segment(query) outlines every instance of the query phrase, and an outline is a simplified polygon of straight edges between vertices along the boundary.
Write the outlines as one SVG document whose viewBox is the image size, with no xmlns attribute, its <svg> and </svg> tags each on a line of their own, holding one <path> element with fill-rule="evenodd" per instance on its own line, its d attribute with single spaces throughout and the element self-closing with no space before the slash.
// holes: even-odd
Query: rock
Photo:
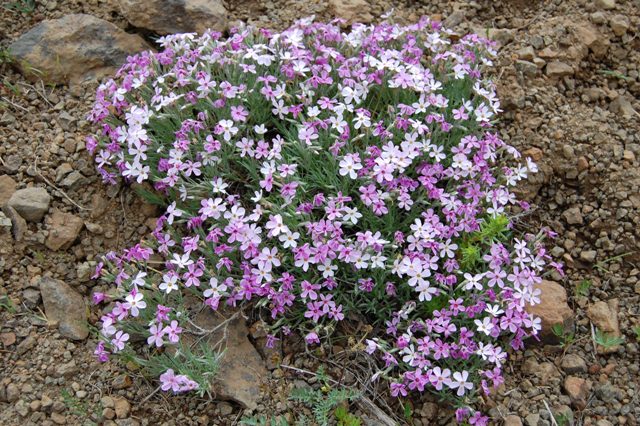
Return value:
<svg viewBox="0 0 640 426">
<path fill-rule="evenodd" d="M 225 402 L 221 402 L 215 405 L 222 416 L 226 416 L 230 415 L 233 411 L 233 408 L 229 403 Z"/>
<path fill-rule="evenodd" d="M 263 360 L 257 350 L 248 339 L 249 331 L 243 317 L 239 315 L 228 323 L 226 345 L 226 349 L 220 363 L 219 371 L 214 377 L 213 387 L 217 398 L 225 400 L 232 400 L 249 409 L 255 409 L 262 395 L 260 391 L 260 384 L 268 382 L 268 371 Z M 234 313 L 213 313 L 209 310 L 204 310 L 194 318 L 195 324 L 206 329 L 212 329 L 225 320 L 221 315 L 230 316 Z M 224 337 L 222 329 L 206 339 L 212 345 Z"/>
<path fill-rule="evenodd" d="M 10 383 L 6 388 L 6 396 L 7 402 L 12 403 L 18 400 L 20 396 L 20 391 L 18 387 L 18 386 L 13 383 Z"/>
<path fill-rule="evenodd" d="M 595 327 L 601 332 L 614 337 L 621 337 L 622 335 L 619 327 L 618 312 L 618 307 L 619 303 L 618 299 L 612 299 L 607 302 L 600 301 L 593 304 L 588 308 L 587 313 L 588 318 L 592 321 Z M 618 351 L 619 345 L 606 348 L 598 345 L 597 349 L 598 353 L 612 353 Z"/>
<path fill-rule="evenodd" d="M 540 420 L 540 415 L 537 413 L 531 413 L 525 417 L 525 422 L 526 426 L 538 426 L 538 424 Z"/>
<path fill-rule="evenodd" d="M 534 306 L 527 305 L 526 310 L 531 314 L 541 318 L 542 324 L 542 328 L 540 335 L 542 340 L 550 343 L 559 341 L 552 331 L 552 326 L 561 323 L 566 331 L 573 329 L 573 312 L 567 303 L 567 294 L 565 289 L 559 284 L 552 281 L 544 280 L 540 283 L 534 285 L 534 288 L 540 289 L 541 293 L 540 297 L 541 303 Z"/>
<path fill-rule="evenodd" d="M 28 336 L 17 346 L 16 351 L 17 355 L 22 355 L 24 354 L 30 350 L 35 346 L 37 342 L 35 338 L 32 336 Z"/>
<path fill-rule="evenodd" d="M 49 229 L 49 234 L 45 244 L 49 249 L 55 251 L 68 249 L 74 243 L 83 227 L 84 223 L 82 219 L 70 213 L 65 213 L 55 210 L 50 218 Z"/>
<path fill-rule="evenodd" d="M 2 209 L 2 211 L 6 217 L 10 220 L 11 224 L 11 228 L 13 237 L 16 241 L 23 241 L 24 237 L 28 230 L 27 224 L 25 220 L 15 209 L 8 205 L 5 205 Z"/>
<path fill-rule="evenodd" d="M 606 403 L 612 403 L 623 398 L 624 394 L 621 390 L 617 388 L 608 382 L 597 385 L 595 389 L 595 394 L 597 398 Z"/>
<path fill-rule="evenodd" d="M 538 71 L 538 67 L 533 63 L 529 61 L 523 60 L 516 60 L 515 65 L 516 69 L 520 71 L 524 75 L 530 77 L 532 77 L 536 75 Z"/>
<path fill-rule="evenodd" d="M 621 15 L 615 15 L 609 20 L 609 24 L 612 30 L 616 36 L 623 36 L 627 31 L 630 26 L 628 17 Z"/>
<path fill-rule="evenodd" d="M 59 323 L 59 332 L 64 337 L 73 340 L 82 340 L 86 339 L 89 333 L 87 319 L 87 313 L 84 300 L 81 295 L 77 293 L 69 286 L 64 282 L 47 277 L 43 277 L 39 282 L 39 285 L 43 300 L 46 315 L 48 319 Z"/>
<path fill-rule="evenodd" d="M 569 225 L 579 225 L 583 224 L 583 218 L 579 207 L 572 207 L 563 212 L 562 215 L 563 217 Z"/>
<path fill-rule="evenodd" d="M 18 38 L 9 48 L 23 74 L 31 78 L 44 80 L 49 83 L 65 83 L 69 81 L 80 81 L 90 78 L 97 78 L 114 73 L 126 60 L 127 56 L 151 48 L 140 36 L 127 33 L 107 21 L 85 14 L 68 14 L 59 19 L 42 21 L 32 29 Z"/>
<path fill-rule="evenodd" d="M 15 403 L 14 407 L 15 411 L 22 417 L 26 417 L 29 412 L 29 408 L 27 404 L 24 400 L 19 400 Z"/>
<path fill-rule="evenodd" d="M 504 426 L 521 426 L 523 425 L 522 420 L 517 416 L 513 415 L 509 415 L 504 418 Z"/>
<path fill-rule="evenodd" d="M 519 59 L 527 61 L 532 61 L 535 57 L 535 52 L 533 47 L 531 46 L 526 46 L 516 51 L 516 53 Z"/>
<path fill-rule="evenodd" d="M 554 61 L 546 64 L 546 75 L 553 78 L 561 78 L 566 76 L 570 76 L 574 74 L 573 68 L 569 65 L 565 63 L 558 61 Z"/>
<path fill-rule="evenodd" d="M 616 4 L 615 0 L 596 0 L 595 3 L 596 7 L 601 9 L 608 10 L 615 8 Z"/>
<path fill-rule="evenodd" d="M 12 345 L 16 342 L 16 337 L 15 333 L 11 332 L 2 332 L 4 333 L 0 333 L 0 343 L 2 343 L 3 347 L 6 348 Z"/>
<path fill-rule="evenodd" d="M 119 419 L 123 419 L 128 417 L 131 411 L 131 405 L 126 399 L 122 398 L 116 398 L 114 401 L 115 406 L 114 410 L 117 418 Z"/>
<path fill-rule="evenodd" d="M 564 382 L 563 387 L 568 396 L 570 397 L 572 405 L 576 408 L 581 410 L 586 407 L 587 401 L 591 387 L 589 382 L 581 378 L 573 376 L 568 376 Z"/>
<path fill-rule="evenodd" d="M 453 28 L 457 26 L 465 20 L 465 15 L 464 11 L 460 10 L 455 10 L 445 19 L 444 23 L 443 23 L 446 28 Z"/>
<path fill-rule="evenodd" d="M 638 113 L 634 109 L 630 101 L 624 96 L 618 96 L 615 100 L 611 102 L 609 106 L 609 110 L 614 113 L 622 116 L 623 118 L 628 119 L 633 118 Z"/>
<path fill-rule="evenodd" d="M 59 378 L 62 377 L 68 378 L 73 376 L 80 371 L 80 370 L 75 361 L 73 360 L 69 362 L 61 364 L 56 367 L 54 371 L 54 375 Z"/>
<path fill-rule="evenodd" d="M 31 187 L 16 191 L 7 202 L 7 205 L 11 207 L 17 211 L 19 215 L 27 221 L 34 222 L 40 222 L 48 210 L 51 199 L 46 189 L 39 187 Z"/>
<path fill-rule="evenodd" d="M 437 415 L 439 410 L 438 404 L 431 402 L 425 402 L 422 407 L 420 411 L 420 416 L 421 414 L 422 419 L 427 420 L 429 421 L 435 419 Z"/>
<path fill-rule="evenodd" d="M 4 206 L 14 193 L 15 193 L 17 184 L 10 176 L 6 175 L 2 175 L 0 178 L 0 207 Z"/>
<path fill-rule="evenodd" d="M 573 354 L 568 354 L 564 356 L 561 362 L 561 366 L 562 370 L 569 374 L 583 373 L 587 372 L 587 367 L 586 363 L 580 356 Z"/>
<path fill-rule="evenodd" d="M 589 49 L 597 58 L 606 55 L 609 45 L 609 39 L 600 32 L 598 28 L 588 22 L 578 22 L 572 27 L 575 34 L 576 46 L 583 46 L 587 48 L 582 50 L 581 56 L 586 56 Z"/>
<path fill-rule="evenodd" d="M 36 289 L 32 288 L 28 288 L 23 291 L 22 295 L 23 301 L 29 309 L 35 309 L 40 302 L 41 298 L 40 292 Z"/>
<path fill-rule="evenodd" d="M 369 3 L 364 0 L 329 0 L 329 7 L 335 17 L 346 20 L 348 24 L 355 23 L 370 23 L 373 19 L 371 12 Z"/>
<path fill-rule="evenodd" d="M 580 252 L 580 259 L 584 261 L 589 263 L 593 263 L 595 260 L 597 256 L 597 251 L 593 250 L 584 250 Z"/>
<path fill-rule="evenodd" d="M 70 189 L 75 189 L 86 183 L 87 179 L 78 171 L 73 171 L 63 178 L 60 184 L 63 188 Z"/>
<path fill-rule="evenodd" d="M 222 0 L 183 0 L 177 1 L 155 0 L 118 0 L 122 15 L 134 26 L 150 30 L 159 34 L 168 34 L 190 32 L 204 33 L 208 29 L 223 32 L 227 29 L 227 11 Z"/>
<path fill-rule="evenodd" d="M 548 382 L 551 378 L 559 376 L 559 372 L 554 364 L 550 362 L 545 362 L 539 363 L 535 358 L 531 357 L 526 359 L 522 366 L 523 373 L 534 376 L 542 382 Z"/>
<path fill-rule="evenodd" d="M 66 416 L 60 413 L 55 412 L 51 414 L 51 420 L 55 423 L 59 425 L 63 425 L 67 424 Z"/>
<path fill-rule="evenodd" d="M 131 378 L 127 375 L 126 374 L 122 374 L 117 376 L 116 376 L 112 382 L 112 388 L 118 390 L 126 389 L 132 386 L 133 383 Z"/>
</svg>

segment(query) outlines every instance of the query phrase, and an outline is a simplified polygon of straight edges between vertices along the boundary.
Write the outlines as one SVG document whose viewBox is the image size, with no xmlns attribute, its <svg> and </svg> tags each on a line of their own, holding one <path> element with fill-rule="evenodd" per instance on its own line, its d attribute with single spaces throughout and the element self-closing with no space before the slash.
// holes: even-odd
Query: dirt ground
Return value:
<svg viewBox="0 0 640 426">
<path fill-rule="evenodd" d="M 422 15 L 437 17 L 460 33 L 471 31 L 487 34 L 501 43 L 496 77 L 504 111 L 499 129 L 504 139 L 540 163 L 541 172 L 520 192 L 534 207 L 522 226 L 547 225 L 560 234 L 550 252 L 566 264 L 567 277 L 552 276 L 565 287 L 575 318 L 575 335 L 564 338 L 564 345 L 531 344 L 525 352 L 510 358 L 506 385 L 483 407 L 496 424 L 543 426 L 556 424 L 599 425 L 636 425 L 640 416 L 639 336 L 633 330 L 640 325 L 640 9 L 639 0 L 523 0 L 455 2 L 371 0 L 367 10 L 354 9 L 355 17 L 366 12 L 375 18 L 393 8 L 397 22 L 412 22 Z M 74 343 L 64 338 L 45 316 L 37 283 L 45 275 L 64 281 L 87 298 L 96 285 L 89 272 L 101 253 L 121 249 L 147 235 L 158 213 L 153 206 L 143 204 L 129 187 L 103 185 L 83 144 L 90 129 L 85 117 L 91 105 L 97 83 L 54 86 L 28 81 L 0 59 L 0 193 L 30 186 L 45 187 L 52 199 L 43 222 L 23 224 L 20 242 L 5 225 L 0 232 L 0 425 L 104 424 L 135 425 L 233 425 L 246 415 L 261 414 L 291 416 L 305 409 L 288 401 L 289 389 L 305 378 L 288 369 L 273 368 L 269 382 L 261 386 L 264 401 L 252 413 L 231 403 L 191 395 L 175 397 L 153 392 L 156 387 L 128 365 L 100 364 L 93 359 L 94 337 Z M 41 0 L 29 14 L 0 9 L 0 49 L 40 22 L 73 13 L 88 13 L 135 33 L 120 13 L 116 0 Z M 300 1 L 243 0 L 226 2 L 232 22 L 240 20 L 259 26 L 282 30 L 296 19 L 315 14 L 318 20 L 333 18 L 335 0 Z M 71 246 L 54 250 L 46 242 L 57 210 L 81 219 L 84 226 Z M 598 308 L 609 323 L 617 325 L 625 341 L 613 353 L 601 354 L 594 349 L 592 327 Z M 400 420 L 413 425 L 448 424 L 452 413 L 429 397 L 414 400 L 411 417 Z M 300 355 L 294 365 L 313 370 L 319 360 Z M 101 313 L 93 308 L 89 321 L 95 325 Z M 367 424 L 377 424 L 356 407 Z M 330 364 L 330 372 L 344 369 Z"/>
</svg>

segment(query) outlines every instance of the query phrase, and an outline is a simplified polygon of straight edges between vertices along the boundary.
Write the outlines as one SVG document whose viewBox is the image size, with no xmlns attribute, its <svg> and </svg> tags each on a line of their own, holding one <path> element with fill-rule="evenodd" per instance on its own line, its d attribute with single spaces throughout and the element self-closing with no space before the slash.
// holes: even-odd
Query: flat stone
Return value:
<svg viewBox="0 0 640 426">
<path fill-rule="evenodd" d="M 583 373 L 587 372 L 587 366 L 585 361 L 579 356 L 575 354 L 568 354 L 564 356 L 561 362 L 561 367 L 564 372 L 571 374 Z"/>
<path fill-rule="evenodd" d="M 49 209 L 51 198 L 46 189 L 39 187 L 32 187 L 15 191 L 6 204 L 16 210 L 21 217 L 30 222 L 40 222 Z"/>
<path fill-rule="evenodd" d="M 126 418 L 130 415 L 131 411 L 131 405 L 126 399 L 122 398 L 116 398 L 114 401 L 115 406 L 114 410 L 117 418 L 122 419 Z"/>
<path fill-rule="evenodd" d="M 615 0 L 596 0 L 595 3 L 596 7 L 606 10 L 614 9 L 616 5 L 616 4 Z"/>
<path fill-rule="evenodd" d="M 213 379 L 213 387 L 216 397 L 223 400 L 231 400 L 237 402 L 244 408 L 255 409 L 262 395 L 260 390 L 261 384 L 268 382 L 268 371 L 262 358 L 248 338 L 249 330 L 243 317 L 239 315 L 227 324 L 227 330 L 226 349 L 220 363 L 219 370 Z M 221 313 L 204 310 L 194 318 L 194 323 L 205 329 L 212 329 L 221 323 L 224 319 Z M 205 340 L 212 345 L 224 337 L 222 328 Z M 234 313 L 224 312 L 225 317 L 230 317 Z"/>
<path fill-rule="evenodd" d="M 223 33 L 228 27 L 227 11 L 222 0 L 183 0 L 177 1 L 155 0 L 118 0 L 122 15 L 134 26 L 151 30 L 159 34 L 169 34 L 191 32 L 203 33 L 209 29 Z"/>
<path fill-rule="evenodd" d="M 573 207 L 569 209 L 565 211 L 564 211 L 562 215 L 563 217 L 569 225 L 579 225 L 583 224 L 583 218 L 579 207 Z"/>
<path fill-rule="evenodd" d="M 45 245 L 53 251 L 64 250 L 68 249 L 74 243 L 83 227 L 84 223 L 82 219 L 72 214 L 62 212 L 55 210 L 49 219 L 49 233 Z"/>
<path fill-rule="evenodd" d="M 2 175 L 0 178 L 0 207 L 4 206 L 15 192 L 16 192 L 16 188 L 17 184 L 10 176 L 6 175 Z"/>
<path fill-rule="evenodd" d="M 616 337 L 621 337 L 622 335 L 619 324 L 618 315 L 619 303 L 618 299 L 612 299 L 606 302 L 600 301 L 593 304 L 587 309 L 587 315 L 597 329 L 606 334 Z M 607 348 L 598 345 L 597 350 L 600 353 L 613 353 L 617 351 L 620 345 L 618 345 Z"/>
<path fill-rule="evenodd" d="M 584 250 L 580 252 L 580 259 L 584 261 L 589 263 L 593 263 L 595 260 L 597 256 L 597 251 L 595 250 Z"/>
<path fill-rule="evenodd" d="M 87 311 L 83 297 L 64 282 L 47 277 L 43 277 L 39 282 L 39 285 L 43 300 L 46 315 L 48 319 L 59 323 L 59 332 L 64 337 L 73 340 L 82 340 L 86 339 L 89 333 L 87 319 Z"/>
<path fill-rule="evenodd" d="M 569 65 L 565 63 L 558 61 L 554 61 L 546 64 L 546 75 L 553 78 L 559 78 L 567 76 L 570 76 L 574 74 L 573 68 Z"/>
<path fill-rule="evenodd" d="M 550 343 L 557 343 L 558 337 L 552 332 L 552 327 L 557 324 L 561 324 L 566 332 L 573 329 L 574 313 L 567 303 L 567 293 L 563 286 L 553 281 L 543 280 L 542 282 L 534 285 L 534 288 L 540 289 L 541 293 L 540 297 L 541 303 L 533 306 L 527 304 L 526 309 L 528 313 L 541 318 L 542 329 L 540 332 L 540 336 L 543 341 Z"/>
<path fill-rule="evenodd" d="M 563 387 L 568 396 L 570 397 L 572 405 L 576 408 L 581 410 L 586 407 L 587 401 L 591 387 L 590 383 L 580 377 L 568 376 L 564 382 Z"/>
<path fill-rule="evenodd" d="M 504 418 L 504 426 L 521 426 L 523 425 L 522 420 L 517 416 L 513 415 L 509 415 Z"/>
<path fill-rule="evenodd" d="M 68 14 L 59 19 L 43 21 L 21 36 L 9 46 L 9 50 L 14 57 L 22 73 L 32 79 L 41 79 L 49 83 L 66 83 L 70 81 L 80 81 L 90 78 L 97 78 L 112 74 L 125 62 L 127 57 L 137 52 L 151 48 L 140 36 L 127 33 L 110 22 L 85 14 Z"/>
</svg>

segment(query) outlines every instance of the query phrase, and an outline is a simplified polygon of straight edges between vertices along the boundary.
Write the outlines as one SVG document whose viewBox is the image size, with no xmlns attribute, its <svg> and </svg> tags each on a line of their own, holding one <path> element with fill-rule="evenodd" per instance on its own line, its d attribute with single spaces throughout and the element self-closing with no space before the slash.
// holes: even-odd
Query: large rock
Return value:
<svg viewBox="0 0 640 426">
<path fill-rule="evenodd" d="M 42 296 L 46 317 L 52 321 L 58 322 L 60 334 L 64 337 L 73 340 L 83 340 L 87 338 L 89 332 L 87 318 L 87 311 L 83 297 L 72 289 L 69 285 L 61 281 L 47 277 L 43 277 L 39 282 L 39 285 Z"/>
<path fill-rule="evenodd" d="M 134 26 L 150 30 L 160 34 L 168 34 L 188 32 L 202 33 L 208 29 L 224 32 L 227 28 L 227 11 L 221 0 L 118 0 L 121 12 L 128 21 Z"/>
<path fill-rule="evenodd" d="M 139 35 L 129 34 L 107 21 L 85 14 L 69 14 L 59 19 L 43 21 L 12 43 L 9 48 L 22 72 L 32 78 L 40 78 L 51 83 L 64 83 L 111 74 L 126 61 L 127 56 L 151 48 Z"/>
<path fill-rule="evenodd" d="M 569 376 L 564 381 L 563 387 L 568 396 L 570 397 L 571 403 L 574 407 L 580 410 L 585 409 L 587 402 L 591 388 L 591 383 L 579 377 Z"/>
<path fill-rule="evenodd" d="M 70 213 L 64 213 L 57 210 L 50 216 L 49 234 L 45 244 L 48 248 L 54 251 L 67 249 L 74 243 L 83 227 L 84 224 L 82 219 Z"/>
<path fill-rule="evenodd" d="M 534 306 L 527 305 L 526 310 L 533 315 L 541 318 L 542 328 L 540 336 L 543 341 L 551 343 L 557 342 L 557 336 L 552 332 L 552 327 L 557 324 L 561 324 L 566 332 L 572 330 L 574 322 L 574 314 L 567 302 L 567 294 L 565 289 L 558 283 L 551 281 L 543 280 L 542 282 L 533 286 L 541 291 L 540 299 L 541 303 Z"/>
<path fill-rule="evenodd" d="M 51 198 L 46 189 L 39 187 L 32 187 L 15 191 L 6 204 L 16 210 L 21 217 L 30 222 L 40 222 L 49 209 Z"/>
<path fill-rule="evenodd" d="M 0 178 L 0 207 L 2 207 L 11 197 L 15 192 L 17 184 L 10 176 L 6 175 L 2 175 Z"/>
<path fill-rule="evenodd" d="M 618 299 L 612 299 L 606 302 L 600 301 L 595 303 L 588 308 L 587 315 L 597 329 L 603 333 L 610 336 L 619 337 L 623 336 L 619 328 L 618 311 L 619 302 Z M 605 347 L 598 345 L 597 348 L 598 353 L 612 353 L 617 351 L 619 347 L 618 345 L 607 347 Z"/>
<path fill-rule="evenodd" d="M 227 335 L 225 340 L 222 327 L 205 340 L 212 346 L 224 338 L 225 351 L 220 363 L 219 370 L 213 379 L 213 388 L 217 398 L 235 401 L 239 403 L 244 407 L 250 409 L 255 409 L 261 397 L 260 387 L 268 381 L 268 371 L 263 360 L 257 350 L 248 339 L 249 331 L 243 316 L 239 315 L 227 324 Z M 211 330 L 220 325 L 224 319 L 220 313 L 213 313 L 207 308 L 194 318 L 194 323 L 202 328 Z M 234 313 L 227 312 L 224 316 L 229 317 Z"/>
</svg>

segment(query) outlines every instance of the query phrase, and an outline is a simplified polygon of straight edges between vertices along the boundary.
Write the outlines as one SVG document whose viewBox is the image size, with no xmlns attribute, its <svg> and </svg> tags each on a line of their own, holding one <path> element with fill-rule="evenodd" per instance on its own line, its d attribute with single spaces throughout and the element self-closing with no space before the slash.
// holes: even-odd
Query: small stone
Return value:
<svg viewBox="0 0 640 426">
<path fill-rule="evenodd" d="M 633 163 L 634 162 L 636 158 L 634 152 L 629 150 L 624 150 L 623 153 L 623 160 L 625 160 L 631 163 Z"/>
<path fill-rule="evenodd" d="M 68 422 L 66 422 L 66 417 L 62 414 L 57 412 L 53 412 L 51 415 L 51 420 L 55 423 L 59 425 L 64 425 Z"/>
<path fill-rule="evenodd" d="M 587 367 L 586 363 L 580 356 L 573 354 L 566 354 L 562 360 L 561 365 L 562 370 L 569 374 L 583 373 L 587 372 Z"/>
<path fill-rule="evenodd" d="M 589 164 L 587 159 L 583 156 L 581 156 L 578 158 L 577 165 L 578 172 L 581 172 L 588 169 L 589 168 Z"/>
<path fill-rule="evenodd" d="M 64 163 L 57 167 L 56 172 L 56 183 L 60 183 L 67 175 L 73 171 L 73 170 L 72 166 L 68 163 Z"/>
<path fill-rule="evenodd" d="M 82 282 L 86 282 L 90 280 L 94 270 L 94 267 L 88 262 L 82 262 L 77 266 L 76 270 L 76 274 L 78 281 Z"/>
<path fill-rule="evenodd" d="M 538 426 L 538 422 L 540 421 L 540 415 L 536 413 L 531 413 L 525 417 L 525 422 L 526 426 Z"/>
<path fill-rule="evenodd" d="M 46 189 L 39 187 L 32 187 L 19 190 L 14 193 L 6 204 L 16 210 L 21 217 L 30 222 L 40 222 L 49 209 L 51 198 Z"/>
<path fill-rule="evenodd" d="M 228 403 L 224 402 L 221 402 L 217 404 L 217 408 L 220 413 L 222 416 L 226 416 L 230 415 L 233 411 L 233 407 Z"/>
<path fill-rule="evenodd" d="M 589 395 L 590 387 L 591 389 L 590 383 L 583 379 L 578 377 L 572 376 L 568 376 L 564 382 L 563 387 L 568 396 L 570 397 L 572 405 L 580 410 L 585 408 L 587 403 L 587 399 Z"/>
<path fill-rule="evenodd" d="M 123 419 L 128 417 L 131 411 L 131 406 L 129 402 L 125 399 L 123 398 L 116 398 L 114 402 L 115 404 L 115 413 L 117 418 L 119 419 Z"/>
<path fill-rule="evenodd" d="M 16 342 L 16 337 L 15 333 L 11 332 L 2 332 L 4 333 L 0 333 L 0 343 L 2 343 L 3 347 L 6 348 L 12 345 Z"/>
<path fill-rule="evenodd" d="M 100 401 L 101 401 L 102 406 L 106 407 L 107 408 L 114 408 L 115 406 L 115 402 L 113 397 L 109 396 L 103 396 Z"/>
<path fill-rule="evenodd" d="M 27 233 L 28 231 L 28 226 L 25 219 L 13 208 L 9 205 L 5 205 L 2 209 L 2 211 L 6 218 L 8 218 L 11 224 L 11 230 L 13 237 L 16 241 L 22 241 Z"/>
<path fill-rule="evenodd" d="M 84 223 L 82 219 L 70 213 L 65 213 L 55 210 L 51 216 L 49 222 L 49 234 L 45 244 L 49 249 L 55 251 L 68 249 L 74 243 L 83 227 Z"/>
<path fill-rule="evenodd" d="M 616 4 L 615 0 L 596 0 L 595 3 L 597 8 L 608 10 L 615 8 Z"/>
<path fill-rule="evenodd" d="M 16 349 L 16 353 L 19 355 L 23 355 L 24 354 L 35 346 L 37 342 L 35 338 L 33 336 L 29 335 L 18 345 Z"/>
<path fill-rule="evenodd" d="M 628 17 L 621 15 L 615 15 L 609 20 L 609 24 L 612 30 L 616 36 L 623 36 L 627 31 L 630 26 Z"/>
<path fill-rule="evenodd" d="M 569 65 L 565 63 L 558 61 L 554 61 L 546 64 L 546 75 L 553 78 L 561 78 L 566 76 L 570 76 L 574 74 L 573 68 Z"/>
<path fill-rule="evenodd" d="M 617 114 L 620 114 L 623 118 L 628 119 L 632 118 L 636 116 L 636 112 L 633 107 L 630 101 L 624 96 L 618 96 L 614 101 L 610 103 L 609 108 L 610 111 Z"/>
<path fill-rule="evenodd" d="M 58 377 L 66 377 L 66 378 L 74 376 L 79 370 L 78 366 L 74 360 L 58 365 L 55 370 L 55 376 Z"/>
<path fill-rule="evenodd" d="M 584 261 L 589 263 L 593 263 L 595 260 L 597 256 L 597 251 L 593 250 L 584 250 L 580 252 L 580 259 Z"/>
<path fill-rule="evenodd" d="M 532 77 L 536 75 L 538 71 L 538 67 L 533 63 L 529 61 L 521 60 L 516 60 L 515 65 L 516 69 L 520 71 L 524 75 L 530 77 Z"/>
<path fill-rule="evenodd" d="M 504 418 L 504 426 L 521 426 L 523 425 L 522 420 L 517 416 L 513 415 L 509 415 Z"/>
<path fill-rule="evenodd" d="M 569 225 L 579 225 L 583 224 L 583 218 L 579 207 L 572 207 L 574 208 L 570 208 L 564 212 L 562 214 L 563 217 Z"/>
<path fill-rule="evenodd" d="M 550 343 L 559 341 L 551 329 L 555 324 L 561 324 L 565 331 L 570 331 L 573 327 L 573 312 L 567 303 L 567 293 L 563 286 L 553 281 L 544 280 L 540 283 L 534 285 L 534 288 L 541 290 L 540 299 L 541 303 L 533 306 L 526 305 L 526 311 L 537 317 L 541 318 L 542 329 L 540 333 L 542 340 Z"/>
<path fill-rule="evenodd" d="M 530 46 L 526 46 L 526 47 L 520 49 L 516 51 L 518 58 L 527 61 L 531 61 L 535 58 L 535 53 L 534 48 Z"/>
<path fill-rule="evenodd" d="M 120 375 L 119 375 L 113 380 L 112 385 L 113 389 L 119 390 L 124 389 L 131 387 L 133 383 L 131 379 L 128 375 L 124 374 Z"/>
<path fill-rule="evenodd" d="M 26 288 L 22 293 L 22 299 L 26 306 L 30 309 L 35 309 L 39 304 L 41 300 L 41 296 L 40 292 L 36 289 L 32 288 Z"/>
<path fill-rule="evenodd" d="M 601 332 L 614 337 L 621 337 L 622 335 L 619 327 L 618 312 L 618 307 L 619 303 L 618 299 L 612 299 L 607 302 L 601 301 L 595 303 L 587 309 L 587 315 L 597 329 Z M 599 353 L 612 353 L 618 351 L 619 345 L 606 348 L 598 345 L 597 349 Z"/>
<path fill-rule="evenodd" d="M 89 332 L 88 328 L 86 307 L 82 296 L 76 292 L 64 282 L 47 277 L 44 277 L 40 280 L 39 285 L 47 318 L 59 322 L 59 331 L 62 336 L 72 340 L 83 340 L 87 338 Z"/>
<path fill-rule="evenodd" d="M 438 404 L 437 404 L 430 402 L 425 402 L 422 407 L 420 413 L 423 419 L 428 420 L 432 420 L 437 416 L 439 409 Z"/>
<path fill-rule="evenodd" d="M 542 160 L 543 156 L 543 151 L 535 146 L 524 151 L 523 154 L 526 157 L 530 157 L 534 162 L 538 162 Z"/>
<path fill-rule="evenodd" d="M 8 202 L 12 195 L 16 192 L 16 188 L 17 184 L 10 176 L 6 175 L 2 175 L 0 178 L 0 207 L 4 206 Z"/>
<path fill-rule="evenodd" d="M 622 398 L 623 394 L 621 390 L 617 388 L 610 383 L 606 383 L 600 384 L 595 388 L 595 394 L 597 398 L 606 403 L 612 403 Z"/>
<path fill-rule="evenodd" d="M 86 178 L 78 171 L 74 171 L 69 174 L 60 182 L 60 186 L 67 189 L 76 189 L 87 182 Z"/>
<path fill-rule="evenodd" d="M 113 408 L 104 408 L 102 413 L 103 417 L 104 417 L 109 420 L 113 420 L 116 416 L 116 414 Z"/>
<path fill-rule="evenodd" d="M 15 411 L 22 417 L 26 417 L 29 412 L 29 408 L 25 401 L 23 400 L 19 400 L 15 403 L 14 407 Z"/>
<path fill-rule="evenodd" d="M 12 403 L 18 400 L 20 396 L 20 392 L 19 388 L 15 384 L 11 383 L 6 387 L 6 394 L 7 402 Z"/>
<path fill-rule="evenodd" d="M 335 16 L 346 20 L 348 24 L 357 23 L 369 23 L 373 20 L 373 16 L 371 13 L 369 2 L 362 0 L 329 0 L 329 6 Z"/>
</svg>

